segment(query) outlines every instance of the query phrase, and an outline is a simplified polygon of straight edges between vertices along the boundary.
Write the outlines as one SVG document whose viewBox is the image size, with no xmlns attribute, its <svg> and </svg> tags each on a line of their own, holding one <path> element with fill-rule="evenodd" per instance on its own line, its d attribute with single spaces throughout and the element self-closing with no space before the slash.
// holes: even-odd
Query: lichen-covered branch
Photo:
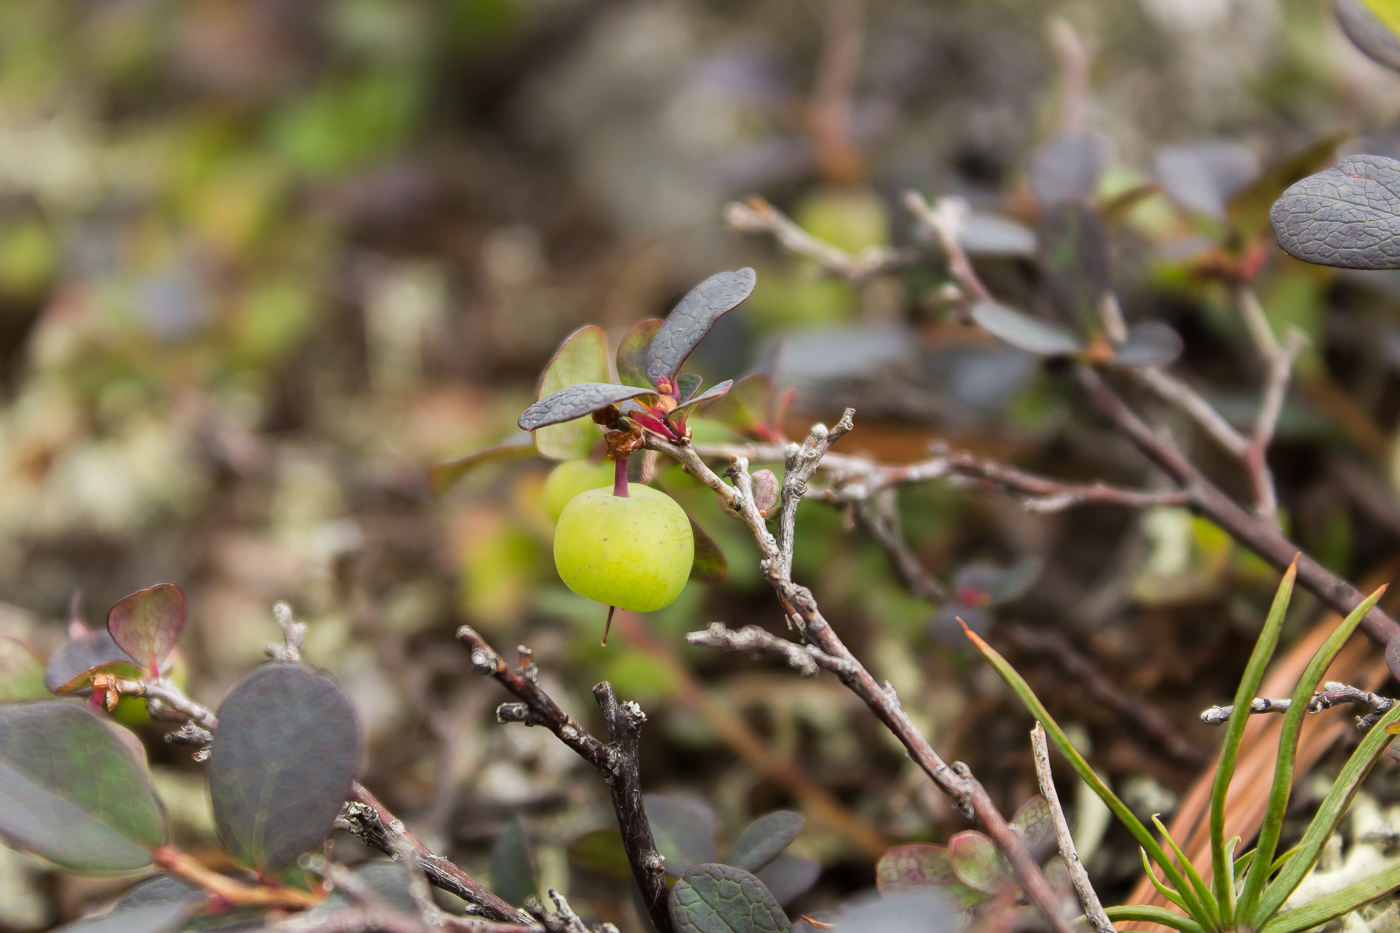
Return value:
<svg viewBox="0 0 1400 933">
<path fill-rule="evenodd" d="M 1356 687 L 1336 682 L 1328 682 L 1323 685 L 1323 690 L 1316 692 L 1308 702 L 1307 713 L 1312 714 L 1340 705 L 1354 705 L 1364 707 L 1369 711 L 1358 718 L 1358 726 L 1363 729 L 1368 728 L 1395 705 L 1397 701 Z M 1274 698 L 1256 697 L 1251 702 L 1249 713 L 1284 713 L 1292 706 L 1291 698 Z M 1229 721 L 1235 710 L 1233 705 L 1211 707 L 1200 714 L 1201 720 L 1210 725 L 1220 725 Z"/>
<path fill-rule="evenodd" d="M 1037 722 L 1031 733 L 1032 748 L 1040 792 L 1048 804 L 1059 850 L 1090 927 L 1097 933 L 1116 933 L 1116 929 L 1106 914 L 1077 852 L 1069 826 L 1055 788 L 1050 765 L 1048 745 L 1045 732 L 1041 724 Z"/>
</svg>

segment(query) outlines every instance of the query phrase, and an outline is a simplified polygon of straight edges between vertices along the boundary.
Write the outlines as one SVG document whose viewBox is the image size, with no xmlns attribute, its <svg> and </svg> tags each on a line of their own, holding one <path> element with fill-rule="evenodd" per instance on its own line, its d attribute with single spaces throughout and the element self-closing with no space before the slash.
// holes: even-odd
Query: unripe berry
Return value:
<svg viewBox="0 0 1400 933">
<path fill-rule="evenodd" d="M 634 483 L 626 497 L 615 496 L 611 489 L 593 489 L 577 495 L 564 507 L 555 530 L 554 551 L 556 566 L 564 583 L 576 593 L 607 605 L 638 612 L 651 612 L 669 605 L 686 585 L 694 558 L 694 538 L 685 510 L 664 493 Z"/>
</svg>

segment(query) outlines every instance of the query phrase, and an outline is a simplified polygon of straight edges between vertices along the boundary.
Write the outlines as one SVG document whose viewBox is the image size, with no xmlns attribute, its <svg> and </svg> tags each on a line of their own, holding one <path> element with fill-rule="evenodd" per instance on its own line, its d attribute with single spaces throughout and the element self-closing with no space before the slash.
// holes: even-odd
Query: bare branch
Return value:
<svg viewBox="0 0 1400 933">
<path fill-rule="evenodd" d="M 1032 748 L 1040 791 L 1049 806 L 1058 847 L 1090 927 L 1097 933 L 1118 933 L 1105 912 L 1082 864 L 1074 844 L 1073 838 L 1055 788 L 1050 765 L 1048 745 L 1043 727 L 1038 721 L 1031 733 Z"/>
<path fill-rule="evenodd" d="M 843 278 L 853 284 L 859 284 L 877 275 L 910 267 L 919 261 L 918 254 L 911 250 L 885 247 L 869 247 L 856 256 L 807 232 L 762 197 L 754 196 L 743 202 L 730 202 L 724 209 L 725 220 L 733 228 L 744 232 L 769 234 L 787 251 L 815 261 L 826 273 Z"/>
<path fill-rule="evenodd" d="M 1256 510 L 1261 519 L 1277 525 L 1277 498 L 1273 478 L 1267 462 L 1267 450 L 1273 438 L 1278 419 L 1281 413 L 1294 363 L 1307 342 L 1304 334 L 1293 327 L 1281 347 L 1275 345 L 1275 353 L 1270 359 L 1267 379 L 1252 438 L 1242 459 L 1251 477 L 1256 492 Z"/>
<path fill-rule="evenodd" d="M 1249 441 L 1238 431 L 1208 402 L 1193 389 L 1178 379 L 1157 368 L 1133 370 L 1139 381 L 1165 400 L 1181 409 L 1224 448 L 1236 457 L 1243 458 L 1248 451 Z"/>
<path fill-rule="evenodd" d="M 1084 42 L 1067 19 L 1061 16 L 1054 16 L 1049 20 L 1048 27 L 1049 40 L 1059 60 L 1064 81 L 1064 97 L 1060 122 L 1062 130 L 1071 131 L 1078 130 L 1083 127 L 1089 94 L 1089 78 L 1090 56 Z"/>
<path fill-rule="evenodd" d="M 285 602 L 279 601 L 273 605 L 273 613 L 284 634 L 284 642 L 283 646 L 266 645 L 264 649 L 268 656 L 277 660 L 288 661 L 299 661 L 306 628 L 306 624 L 295 622 L 290 606 Z"/>
<path fill-rule="evenodd" d="M 823 670 L 849 677 L 855 673 L 854 665 L 827 654 L 815 646 L 799 644 L 775 635 L 756 625 L 747 626 L 737 631 L 729 629 L 721 622 L 713 622 L 704 632 L 690 632 L 686 637 L 687 643 L 719 648 L 731 652 L 778 658 L 793 667 L 802 677 L 813 677 Z"/>
<path fill-rule="evenodd" d="M 1314 693 L 1307 706 L 1307 713 L 1314 714 L 1338 705 L 1350 704 L 1365 707 L 1368 711 L 1365 715 L 1359 716 L 1357 722 L 1359 728 L 1367 729 L 1394 706 L 1397 701 L 1338 682 L 1326 682 L 1322 691 Z M 1256 697 L 1251 702 L 1249 713 L 1284 713 L 1292 706 L 1291 698 L 1276 699 Z M 1201 720 L 1210 725 L 1220 725 L 1228 722 L 1234 713 L 1234 705 L 1212 707 L 1200 713 Z"/>
<path fill-rule="evenodd" d="M 946 258 L 950 275 L 971 301 L 992 300 L 992 296 L 975 272 L 961 241 L 962 234 L 970 213 L 967 203 L 960 198 L 942 198 L 936 207 L 931 206 L 921 194 L 911 191 L 906 193 L 904 202 L 919 224 L 925 227 L 936 239 Z"/>
<path fill-rule="evenodd" d="M 596 768 L 609 786 L 626 853 L 653 925 L 659 933 L 671 933 L 664 860 L 657 850 L 643 802 L 638 756 L 638 738 L 646 717 L 635 702 L 619 702 L 606 680 L 593 689 L 608 728 L 610 743 L 604 743 L 565 712 L 537 683 L 537 672 L 528 649 L 520 648 L 521 663 L 513 669 L 474 629 L 462 625 L 456 636 L 469 653 L 472 666 L 477 672 L 492 677 L 520 701 L 504 704 L 498 710 L 498 720 L 548 728 L 566 745 Z"/>
</svg>

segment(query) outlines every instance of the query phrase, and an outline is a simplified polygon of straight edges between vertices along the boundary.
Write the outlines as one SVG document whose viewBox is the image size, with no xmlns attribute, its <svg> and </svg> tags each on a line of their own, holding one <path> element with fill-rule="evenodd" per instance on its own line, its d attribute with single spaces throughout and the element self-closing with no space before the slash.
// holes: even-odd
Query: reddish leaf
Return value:
<svg viewBox="0 0 1400 933">
<path fill-rule="evenodd" d="M 110 610 L 107 621 L 107 628 L 116 644 L 134 659 L 154 677 L 159 677 L 159 665 L 173 649 L 186 617 L 186 601 L 183 592 L 174 584 L 158 584 L 125 597 Z"/>
<path fill-rule="evenodd" d="M 114 673 L 118 676 L 134 679 L 141 677 L 140 668 L 129 655 L 121 649 L 106 630 L 87 631 L 71 639 L 51 656 L 45 671 L 45 686 L 53 692 L 60 694 L 72 693 L 89 686 L 93 674 L 100 672 Z"/>
<path fill-rule="evenodd" d="M 656 333 L 648 349 L 646 374 L 651 386 L 659 385 L 661 379 L 674 380 L 685 361 L 721 316 L 734 308 L 750 295 L 756 282 L 754 269 L 746 267 L 736 271 L 720 272 L 706 279 L 690 291 L 673 310 Z"/>
<path fill-rule="evenodd" d="M 1034 850 L 1046 844 L 1053 835 L 1053 825 L 1049 803 L 1043 796 L 1036 795 L 1019 808 L 1011 821 L 1012 828 L 1022 836 L 1028 847 Z"/>
<path fill-rule="evenodd" d="M 773 471 L 765 468 L 755 471 L 751 476 L 751 480 L 755 505 L 765 515 L 779 503 L 780 484 Z"/>
<path fill-rule="evenodd" d="M 949 840 L 948 851 L 953 871 L 959 881 L 975 890 L 990 894 L 997 894 L 1013 881 L 1009 866 L 990 838 L 975 830 L 966 830 L 955 835 Z"/>
</svg>

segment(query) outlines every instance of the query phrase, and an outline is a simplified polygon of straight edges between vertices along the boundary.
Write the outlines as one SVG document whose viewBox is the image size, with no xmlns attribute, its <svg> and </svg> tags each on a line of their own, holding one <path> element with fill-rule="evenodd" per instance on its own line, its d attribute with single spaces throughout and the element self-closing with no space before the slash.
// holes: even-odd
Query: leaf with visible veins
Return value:
<svg viewBox="0 0 1400 933">
<path fill-rule="evenodd" d="M 720 272 L 706 279 L 689 292 L 668 316 L 656 333 L 648 349 L 646 375 L 651 385 L 657 385 L 662 377 L 673 381 L 682 365 L 720 317 L 738 305 L 750 295 L 757 280 L 753 268 L 746 267 L 736 271 Z"/>
<path fill-rule="evenodd" d="M 141 676 L 140 668 L 130 656 L 119 647 L 109 632 L 103 629 L 90 631 L 72 638 L 51 656 L 45 670 L 45 684 L 51 692 L 62 694 L 73 693 L 88 686 L 92 675 L 99 672 L 108 672 L 124 678 L 137 679 Z"/>
<path fill-rule="evenodd" d="M 174 584 L 158 584 L 138 591 L 122 599 L 110 610 L 107 621 L 107 629 L 118 646 L 134 659 L 153 677 L 159 677 L 159 666 L 173 649 L 186 619 L 186 601 L 183 592 Z"/>
<path fill-rule="evenodd" d="M 525 430 L 532 431 L 580 418 L 625 400 L 645 395 L 655 395 L 655 389 L 596 382 L 567 386 L 536 402 L 527 408 L 519 418 L 519 426 Z"/>
<path fill-rule="evenodd" d="M 788 933 L 792 928 L 788 918 L 772 895 L 757 877 L 742 869 L 722 864 L 701 864 L 692 868 L 672 887 L 669 899 L 669 911 L 676 933 Z"/>
<path fill-rule="evenodd" d="M 237 861 L 262 873 L 284 870 L 329 834 L 353 783 L 362 755 L 362 737 L 350 700 L 330 678 L 296 663 L 278 662 L 263 665 L 235 685 L 218 710 L 219 727 L 212 744 L 207 773 L 218 838 L 226 851 Z"/>
<path fill-rule="evenodd" d="M 1347 158 L 1334 167 L 1301 180 L 1286 190 L 1273 207 L 1270 218 L 1281 247 L 1294 257 L 1312 263 L 1358 269 L 1400 269 L 1400 161 L 1381 156 L 1359 155 Z"/>
</svg>

